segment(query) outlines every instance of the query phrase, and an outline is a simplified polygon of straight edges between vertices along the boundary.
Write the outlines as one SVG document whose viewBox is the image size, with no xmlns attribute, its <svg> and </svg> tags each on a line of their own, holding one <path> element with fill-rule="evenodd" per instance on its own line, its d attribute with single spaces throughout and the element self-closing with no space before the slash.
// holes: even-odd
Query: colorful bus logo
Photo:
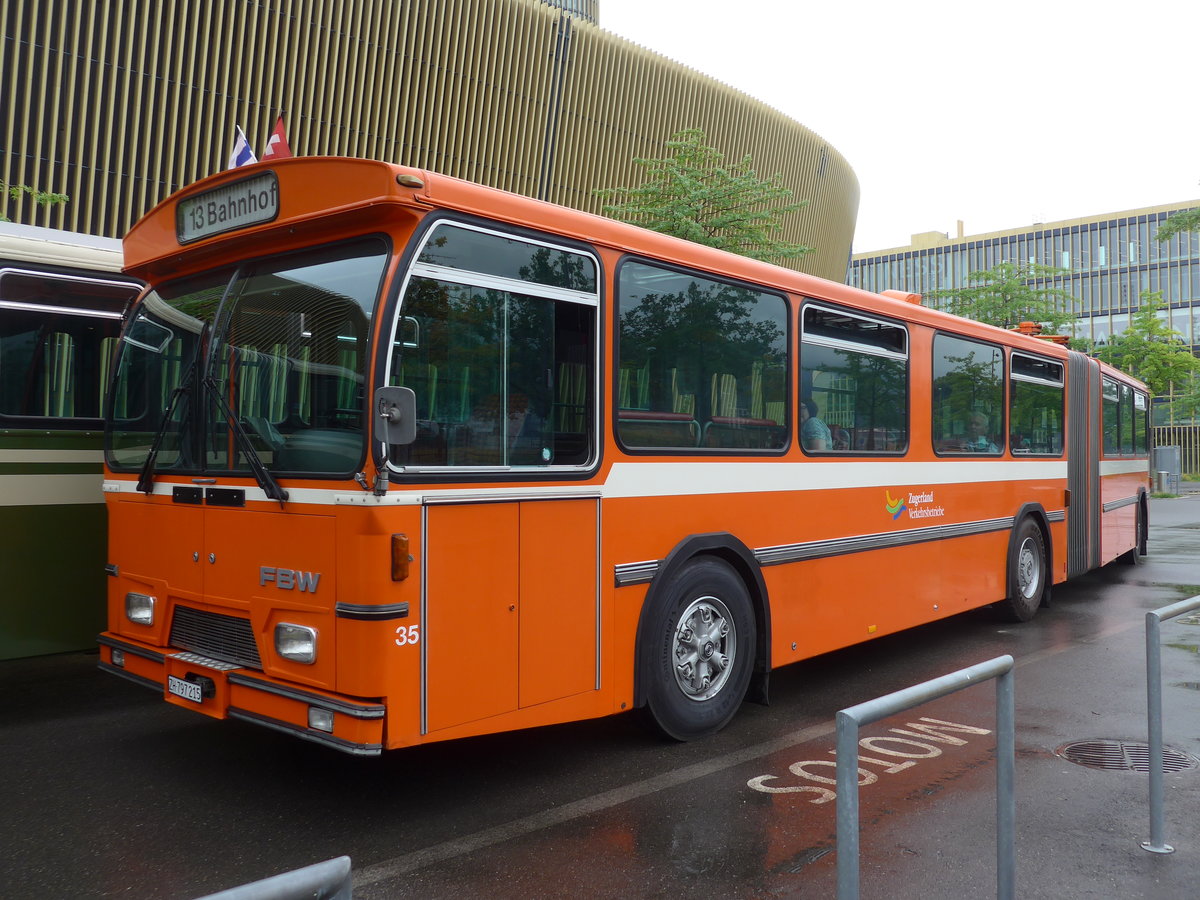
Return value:
<svg viewBox="0 0 1200 900">
<path fill-rule="evenodd" d="M 900 499 L 894 500 L 890 494 L 890 490 L 885 491 L 886 501 L 886 508 L 888 513 L 892 515 L 893 520 L 898 519 L 907 509 L 905 503 L 903 493 Z"/>
</svg>

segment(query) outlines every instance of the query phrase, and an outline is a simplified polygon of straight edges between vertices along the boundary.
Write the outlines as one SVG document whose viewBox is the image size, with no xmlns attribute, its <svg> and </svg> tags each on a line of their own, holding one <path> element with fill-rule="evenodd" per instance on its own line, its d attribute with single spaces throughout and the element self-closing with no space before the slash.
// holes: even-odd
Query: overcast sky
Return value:
<svg viewBox="0 0 1200 900">
<path fill-rule="evenodd" d="M 737 88 L 816 131 L 846 157 L 859 179 L 861 194 L 854 249 L 859 252 L 906 245 L 914 232 L 954 232 L 961 218 L 967 235 L 1200 198 L 1200 68 L 1197 64 L 1200 17 L 1199 0 L 1157 0 L 1116 3 L 1111 0 L 1005 0 L 978 3 L 967 0 L 707 0 L 599 0 L 600 26 Z"/>
</svg>

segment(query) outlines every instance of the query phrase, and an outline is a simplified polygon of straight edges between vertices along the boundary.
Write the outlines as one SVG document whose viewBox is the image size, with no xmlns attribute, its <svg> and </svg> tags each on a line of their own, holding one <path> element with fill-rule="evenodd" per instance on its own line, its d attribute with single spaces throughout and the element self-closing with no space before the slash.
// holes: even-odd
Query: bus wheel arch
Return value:
<svg viewBox="0 0 1200 900">
<path fill-rule="evenodd" d="M 1053 576 L 1053 549 L 1047 517 L 1043 508 L 1038 504 L 1026 504 L 1014 518 L 1014 526 L 1010 532 L 1005 569 L 1005 597 L 998 605 L 999 613 L 1008 621 L 1025 622 L 1033 618 L 1039 608 L 1049 605 Z"/>
<path fill-rule="evenodd" d="M 740 540 L 724 532 L 690 536 L 679 543 L 660 564 L 644 601 L 635 638 L 634 703 L 659 731 L 676 740 L 690 740 L 716 732 L 730 720 L 745 698 L 765 703 L 770 662 L 770 616 L 765 583 L 752 552 Z M 726 683 L 723 678 L 719 693 L 711 698 L 703 698 L 682 682 L 671 659 L 671 651 L 682 652 L 679 641 L 685 617 L 702 616 L 704 622 L 724 619 L 736 634 L 737 648 Z"/>
<path fill-rule="evenodd" d="M 1128 565 L 1138 565 L 1142 564 L 1147 553 L 1149 513 L 1146 488 L 1139 488 L 1136 506 L 1135 535 L 1135 543 L 1133 548 L 1120 556 L 1119 561 Z"/>
<path fill-rule="evenodd" d="M 1139 515 L 1138 523 L 1137 548 L 1140 557 L 1145 557 L 1148 553 L 1149 508 L 1148 501 L 1148 494 L 1145 488 L 1141 488 L 1138 495 L 1139 499 L 1138 505 Z"/>
</svg>

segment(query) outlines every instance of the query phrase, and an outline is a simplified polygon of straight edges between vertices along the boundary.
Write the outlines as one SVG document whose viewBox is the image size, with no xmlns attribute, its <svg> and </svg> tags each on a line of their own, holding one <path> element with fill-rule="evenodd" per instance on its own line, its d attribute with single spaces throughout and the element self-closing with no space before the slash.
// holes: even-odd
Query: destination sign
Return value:
<svg viewBox="0 0 1200 900">
<path fill-rule="evenodd" d="M 279 205 L 278 179 L 273 171 L 268 171 L 179 201 L 177 208 L 177 237 L 180 244 L 185 244 L 220 233 L 243 228 L 273 220 L 278 215 Z"/>
</svg>

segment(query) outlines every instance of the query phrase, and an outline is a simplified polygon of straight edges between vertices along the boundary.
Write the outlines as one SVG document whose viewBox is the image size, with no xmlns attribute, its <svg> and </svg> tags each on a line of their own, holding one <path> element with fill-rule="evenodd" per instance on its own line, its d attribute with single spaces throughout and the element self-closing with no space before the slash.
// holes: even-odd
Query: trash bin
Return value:
<svg viewBox="0 0 1200 900">
<path fill-rule="evenodd" d="M 1181 447 L 1177 445 L 1167 445 L 1154 448 L 1153 469 L 1160 479 L 1165 472 L 1165 481 L 1161 482 L 1156 479 L 1156 490 L 1160 492 L 1179 493 L 1181 470 Z"/>
</svg>

